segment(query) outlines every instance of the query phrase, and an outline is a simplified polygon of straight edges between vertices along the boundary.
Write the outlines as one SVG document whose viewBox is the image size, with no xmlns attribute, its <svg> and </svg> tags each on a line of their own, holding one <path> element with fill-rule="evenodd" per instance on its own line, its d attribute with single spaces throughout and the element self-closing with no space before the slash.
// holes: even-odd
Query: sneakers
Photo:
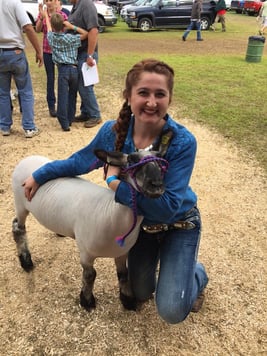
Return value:
<svg viewBox="0 0 267 356">
<path fill-rule="evenodd" d="M 1 132 L 2 136 L 10 136 L 11 132 L 10 129 L 4 129 L 6 130 L 1 129 Z"/>
<path fill-rule="evenodd" d="M 28 130 L 24 130 L 25 137 L 27 138 L 31 138 L 40 134 L 40 130 L 36 127 L 35 129 Z"/>
<path fill-rule="evenodd" d="M 203 38 L 199 38 L 201 39 L 197 39 L 197 41 L 203 41 Z"/>
<path fill-rule="evenodd" d="M 84 127 L 89 128 L 91 128 L 101 123 L 102 121 L 102 119 L 100 118 L 92 118 L 94 119 L 90 119 L 86 121 L 85 120 Z"/>
<path fill-rule="evenodd" d="M 182 40 L 185 41 L 186 41 L 186 40 L 185 36 L 182 36 Z"/>
</svg>

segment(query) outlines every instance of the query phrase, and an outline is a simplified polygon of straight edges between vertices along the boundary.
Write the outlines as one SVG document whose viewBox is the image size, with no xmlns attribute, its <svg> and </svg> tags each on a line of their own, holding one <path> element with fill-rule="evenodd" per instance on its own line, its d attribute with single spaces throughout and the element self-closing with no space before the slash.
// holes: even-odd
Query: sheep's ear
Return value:
<svg viewBox="0 0 267 356">
<path fill-rule="evenodd" d="M 100 149 L 95 149 L 94 152 L 98 159 L 108 164 L 116 166 L 125 166 L 127 163 L 127 155 L 121 152 L 115 151 L 110 151 L 110 152 Z"/>
<path fill-rule="evenodd" d="M 170 129 L 166 129 L 162 134 L 158 143 L 154 148 L 153 146 L 153 150 L 158 151 L 160 156 L 163 157 L 166 153 L 171 141 L 173 137 L 173 131 Z"/>
</svg>

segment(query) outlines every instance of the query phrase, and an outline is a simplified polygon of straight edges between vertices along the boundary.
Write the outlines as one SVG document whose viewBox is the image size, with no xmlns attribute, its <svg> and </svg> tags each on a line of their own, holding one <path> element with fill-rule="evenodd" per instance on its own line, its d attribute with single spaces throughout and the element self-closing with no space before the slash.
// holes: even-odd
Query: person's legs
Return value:
<svg viewBox="0 0 267 356">
<path fill-rule="evenodd" d="M 100 111 L 94 91 L 94 87 L 93 85 L 89 86 L 84 86 L 84 83 L 81 68 L 82 68 L 82 64 L 86 61 L 87 56 L 87 52 L 83 52 L 78 55 L 78 65 L 79 81 L 78 88 L 81 99 L 81 114 L 82 114 L 89 119 L 100 119 L 101 115 Z M 95 59 L 96 54 L 95 52 L 94 57 Z"/>
<path fill-rule="evenodd" d="M 133 293 L 134 297 L 139 301 L 144 301 L 150 298 L 153 293 L 154 293 L 156 284 L 156 270 L 159 259 L 159 242 L 157 234 L 148 234 L 141 230 L 138 239 L 136 243 L 129 252 L 128 257 L 128 262 L 129 278 Z"/>
<path fill-rule="evenodd" d="M 150 298 L 156 287 L 156 303 L 159 315 L 167 322 L 173 324 L 183 321 L 191 311 L 194 303 L 207 285 L 208 279 L 204 266 L 196 262 L 197 258 L 201 227 L 201 222 L 198 210 L 196 207 L 186 216 L 186 220 L 193 222 L 197 226 L 191 230 L 180 229 L 154 234 L 149 234 L 141 231 L 136 243 L 129 252 L 128 259 L 129 278 L 134 296 L 138 301 L 144 301 Z M 158 281 L 156 284 L 156 271 L 159 259 L 160 263 Z"/>
<path fill-rule="evenodd" d="M 76 105 L 78 86 L 78 72 L 77 68 L 73 67 L 71 67 L 71 69 L 69 81 L 69 85 L 68 104 L 68 120 L 70 126 L 74 120 L 76 109 Z"/>
<path fill-rule="evenodd" d="M 264 35 L 264 30 L 266 29 L 267 25 L 267 17 L 265 16 L 263 16 L 261 29 L 260 29 L 259 33 L 262 35 Z"/>
<path fill-rule="evenodd" d="M 18 94 L 20 98 L 20 102 L 22 114 L 22 126 L 24 130 L 35 130 L 34 117 L 34 100 L 32 84 L 31 78 L 29 70 L 28 62 L 24 52 L 23 52 L 14 59 L 13 66 L 13 75 L 16 86 L 18 90 Z"/>
<path fill-rule="evenodd" d="M 7 136 L 13 123 L 12 118 L 12 112 L 10 102 L 10 96 L 11 78 L 11 74 L 10 70 L 11 68 L 9 63 L 11 59 L 10 55 L 7 54 L 10 52 L 4 52 L 0 50 L 0 128 L 4 136 L 5 132 Z"/>
<path fill-rule="evenodd" d="M 201 32 L 201 22 L 199 21 L 197 21 L 196 24 L 197 37 L 197 41 L 202 41 Z"/>
<path fill-rule="evenodd" d="M 187 220 L 192 222 L 197 226 L 191 230 L 178 229 L 170 231 L 162 238 L 160 252 L 160 267 L 156 295 L 156 302 L 159 314 L 166 322 L 173 324 L 178 323 L 184 320 L 190 312 L 194 303 L 198 296 L 206 286 L 208 282 L 208 278 L 203 266 L 196 262 L 197 258 L 201 227 L 201 222 L 198 210 L 196 208 L 189 214 L 192 216 L 187 216 Z"/>
<path fill-rule="evenodd" d="M 46 73 L 47 81 L 47 96 L 46 96 L 48 107 L 52 114 L 55 110 L 56 97 L 55 99 L 55 88 L 54 90 L 55 84 L 55 65 L 53 61 L 52 60 L 52 54 L 48 53 L 43 53 L 44 64 Z"/>
<path fill-rule="evenodd" d="M 193 29 L 194 25 L 194 21 L 191 20 L 190 23 L 187 28 L 182 37 L 183 41 L 186 41 L 186 39 L 192 29 Z"/>
<path fill-rule="evenodd" d="M 226 30 L 225 19 L 225 15 L 220 15 L 219 20 L 220 18 L 220 22 L 222 26 L 222 32 L 225 32 Z"/>
<path fill-rule="evenodd" d="M 216 29 L 216 25 L 214 25 L 218 22 L 219 18 L 217 14 L 216 16 L 213 23 L 210 27 L 214 32 Z"/>
<path fill-rule="evenodd" d="M 69 74 L 70 66 L 60 65 L 58 67 L 58 98 L 57 117 L 59 122 L 63 130 L 67 131 L 69 129 L 68 114 L 68 107 L 69 85 Z"/>
</svg>

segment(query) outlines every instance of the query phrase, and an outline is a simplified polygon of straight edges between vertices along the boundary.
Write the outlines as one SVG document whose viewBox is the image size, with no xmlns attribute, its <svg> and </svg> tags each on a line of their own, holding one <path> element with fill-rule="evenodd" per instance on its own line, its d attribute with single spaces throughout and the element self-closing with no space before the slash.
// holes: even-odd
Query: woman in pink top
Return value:
<svg viewBox="0 0 267 356">
<path fill-rule="evenodd" d="M 52 60 L 52 51 L 48 43 L 47 36 L 47 27 L 45 18 L 43 10 L 43 4 L 39 4 L 39 13 L 36 24 L 36 32 L 43 32 L 43 52 L 44 64 L 46 72 L 47 80 L 47 93 L 46 97 L 49 111 L 51 117 L 56 117 L 57 115 L 55 107 L 56 102 L 55 91 L 55 65 Z M 65 20 L 67 20 L 67 16 L 64 12 L 59 10 L 59 5 L 60 5 L 58 0 L 44 0 L 45 5 L 47 6 L 47 11 L 50 18 L 52 13 L 57 12 L 61 14 Z"/>
</svg>

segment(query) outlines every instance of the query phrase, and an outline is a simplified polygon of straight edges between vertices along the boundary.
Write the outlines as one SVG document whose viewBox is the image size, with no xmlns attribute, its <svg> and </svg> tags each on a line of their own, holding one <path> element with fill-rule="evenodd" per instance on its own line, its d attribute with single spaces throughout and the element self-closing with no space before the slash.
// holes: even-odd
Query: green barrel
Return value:
<svg viewBox="0 0 267 356">
<path fill-rule="evenodd" d="M 261 60 L 262 55 L 265 41 L 265 37 L 263 36 L 250 36 L 248 40 L 248 44 L 246 56 L 246 61 L 248 62 L 252 62 L 257 63 L 255 62 L 260 62 Z"/>
</svg>

